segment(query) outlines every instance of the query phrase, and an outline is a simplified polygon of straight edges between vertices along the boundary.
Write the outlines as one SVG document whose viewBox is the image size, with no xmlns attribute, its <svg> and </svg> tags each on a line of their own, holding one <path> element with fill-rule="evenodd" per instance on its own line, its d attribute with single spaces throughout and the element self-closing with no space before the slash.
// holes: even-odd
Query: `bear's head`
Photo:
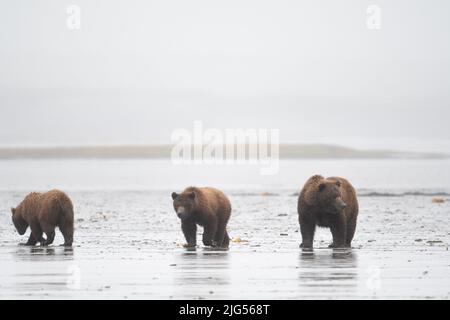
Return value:
<svg viewBox="0 0 450 320">
<path fill-rule="evenodd" d="M 317 200 L 322 210 L 327 213 L 332 214 L 338 214 L 346 208 L 347 204 L 343 201 L 341 193 L 341 183 L 337 180 L 327 180 L 325 179 L 318 184 L 317 189 Z"/>
<path fill-rule="evenodd" d="M 194 213 L 196 205 L 196 196 L 195 192 L 184 192 L 180 194 L 173 192 L 172 195 L 174 209 L 178 217 L 183 220 L 188 219 L 192 217 Z"/>
<path fill-rule="evenodd" d="M 13 223 L 17 230 L 20 235 L 26 234 L 25 233 L 28 227 L 28 224 L 22 217 L 19 213 L 17 209 L 18 208 L 11 208 L 12 215 L 12 219 Z"/>
</svg>

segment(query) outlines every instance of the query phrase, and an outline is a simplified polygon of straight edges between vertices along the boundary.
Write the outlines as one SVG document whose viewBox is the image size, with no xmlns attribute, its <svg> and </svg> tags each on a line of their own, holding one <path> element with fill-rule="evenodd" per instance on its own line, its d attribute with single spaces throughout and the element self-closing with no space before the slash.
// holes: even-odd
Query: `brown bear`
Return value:
<svg viewBox="0 0 450 320">
<path fill-rule="evenodd" d="M 333 177 L 325 178 L 319 175 L 315 175 L 308 179 L 301 192 L 298 199 L 298 210 L 299 220 L 302 237 L 302 243 L 300 247 L 305 248 L 312 248 L 315 230 L 316 226 L 330 228 L 334 242 L 328 247 L 332 248 L 351 247 L 351 242 L 354 236 L 359 208 L 355 190 L 351 184 L 346 179 L 338 177 Z"/>
<path fill-rule="evenodd" d="M 55 229 L 57 225 L 64 237 L 64 246 L 72 246 L 74 229 L 74 215 L 72 203 L 70 199 L 64 192 L 57 190 L 53 190 L 43 193 L 33 192 L 27 195 L 23 201 L 15 208 L 11 208 L 13 222 L 19 234 L 24 235 L 30 225 L 31 233 L 27 242 L 25 245 L 34 245 L 39 242 L 42 246 L 46 246 L 52 244 L 55 236 Z M 43 237 L 44 232 L 48 238 L 44 239 Z"/>
<path fill-rule="evenodd" d="M 196 242 L 197 224 L 204 227 L 203 240 L 203 245 L 208 246 L 226 248 L 229 246 L 230 239 L 227 232 L 226 227 L 231 214 L 231 203 L 225 194 L 219 190 L 207 187 L 203 188 L 192 187 L 188 187 L 180 194 L 172 193 L 173 204 L 176 214 L 181 220 L 181 227 L 187 242 L 186 247 L 196 247 Z"/>
</svg>

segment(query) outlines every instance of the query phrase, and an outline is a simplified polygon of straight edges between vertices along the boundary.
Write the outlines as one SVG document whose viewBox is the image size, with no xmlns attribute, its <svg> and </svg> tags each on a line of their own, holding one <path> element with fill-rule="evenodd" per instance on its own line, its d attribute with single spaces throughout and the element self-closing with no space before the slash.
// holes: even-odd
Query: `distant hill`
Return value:
<svg viewBox="0 0 450 320">
<path fill-rule="evenodd" d="M 170 158 L 172 147 L 171 145 L 151 145 L 149 146 L 91 146 L 69 147 L 36 147 L 0 148 L 0 159 L 53 159 L 76 158 L 83 159 L 106 158 L 140 158 L 159 159 Z M 362 150 L 332 145 L 304 144 L 281 144 L 280 149 L 280 159 L 309 159 L 313 158 L 322 159 L 379 159 L 383 158 L 406 159 L 448 159 L 449 155 L 440 153 L 404 152 L 388 150 Z"/>
<path fill-rule="evenodd" d="M 372 159 L 383 158 L 416 159 L 442 159 L 449 158 L 449 155 L 442 153 L 411 152 L 388 150 L 363 150 L 339 146 L 333 145 L 321 145 L 317 144 L 305 145 L 294 144 L 286 145 L 287 144 L 280 146 L 280 150 L 281 158 L 289 159 L 306 158 L 374 158 Z"/>
</svg>

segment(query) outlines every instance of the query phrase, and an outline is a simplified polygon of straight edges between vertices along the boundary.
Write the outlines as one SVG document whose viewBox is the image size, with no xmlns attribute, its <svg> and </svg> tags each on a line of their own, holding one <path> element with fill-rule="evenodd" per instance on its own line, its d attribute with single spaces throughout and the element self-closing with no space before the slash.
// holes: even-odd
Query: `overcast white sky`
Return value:
<svg viewBox="0 0 450 320">
<path fill-rule="evenodd" d="M 124 1 L 0 0 L 0 145 L 56 145 L 169 143 L 172 131 L 179 127 L 192 128 L 192 120 L 203 120 L 206 127 L 227 128 L 280 128 L 282 142 L 332 143 L 362 148 L 391 148 L 409 150 L 430 150 L 450 152 L 450 2 L 446 0 L 382 1 L 342 0 L 304 1 L 196 0 Z M 72 3 L 81 7 L 81 30 L 70 30 L 66 27 L 67 7 Z M 369 30 L 366 26 L 368 4 L 377 4 L 381 9 L 381 30 Z"/>
</svg>

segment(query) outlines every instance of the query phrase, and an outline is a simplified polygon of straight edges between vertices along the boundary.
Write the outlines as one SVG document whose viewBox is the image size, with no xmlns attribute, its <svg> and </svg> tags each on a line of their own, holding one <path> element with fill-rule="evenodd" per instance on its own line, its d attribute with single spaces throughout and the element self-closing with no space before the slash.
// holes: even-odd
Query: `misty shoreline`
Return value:
<svg viewBox="0 0 450 320">
<path fill-rule="evenodd" d="M 172 145 L 146 145 L 139 146 L 125 145 L 119 146 L 81 146 L 59 147 L 0 147 L 0 159 L 115 159 L 130 159 L 134 158 L 155 159 L 169 159 L 171 156 Z M 364 150 L 345 147 L 334 145 L 310 144 L 281 144 L 279 148 L 279 155 L 280 159 L 382 159 L 449 159 L 450 155 L 443 153 L 421 152 L 413 152 L 389 150 Z"/>
</svg>

